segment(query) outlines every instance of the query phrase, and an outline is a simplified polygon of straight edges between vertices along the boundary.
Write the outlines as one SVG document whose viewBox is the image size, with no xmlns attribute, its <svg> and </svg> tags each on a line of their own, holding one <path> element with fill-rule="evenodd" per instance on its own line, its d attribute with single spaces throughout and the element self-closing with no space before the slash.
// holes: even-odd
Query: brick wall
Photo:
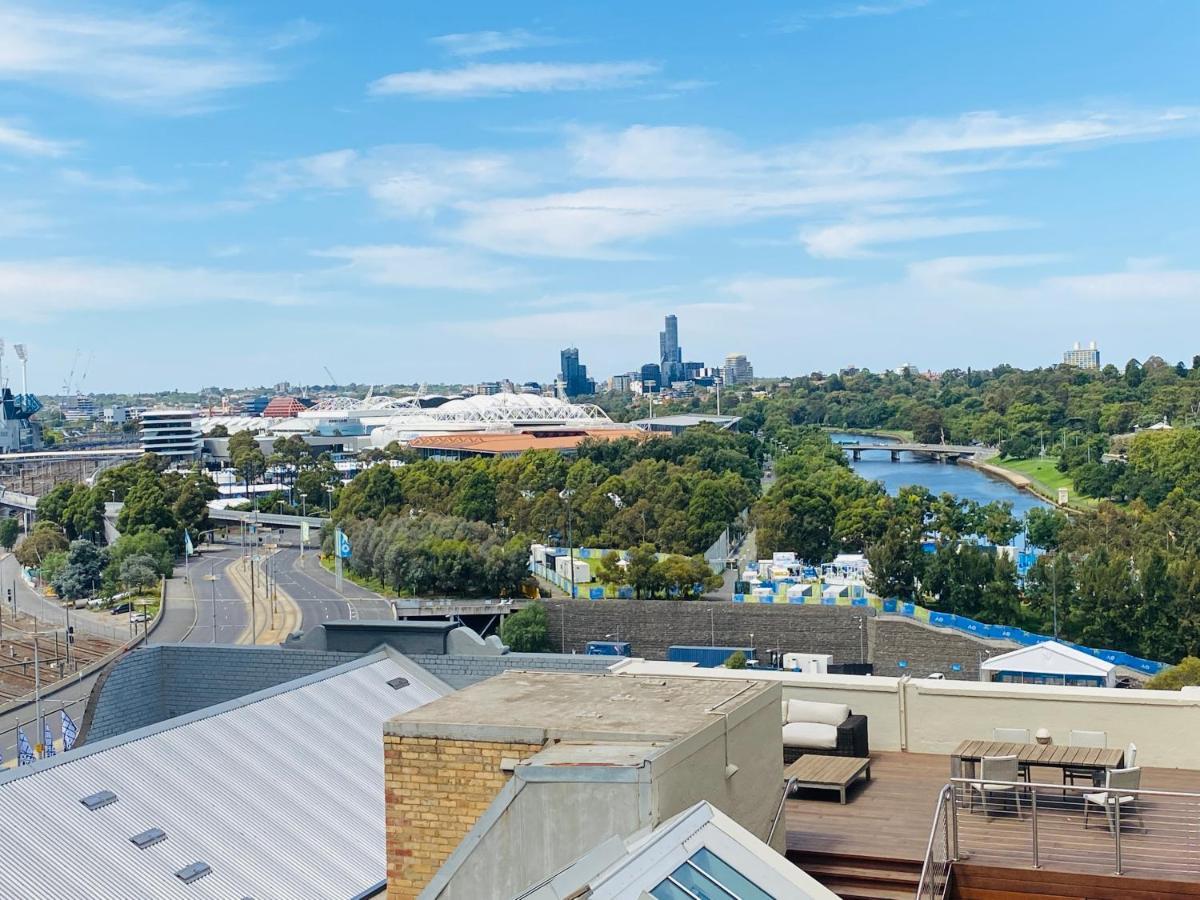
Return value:
<svg viewBox="0 0 1200 900">
<path fill-rule="evenodd" d="M 510 669 L 569 672 L 603 672 L 618 660 L 614 657 L 588 656 L 580 654 L 541 654 L 511 653 L 500 656 L 450 655 L 432 655 L 422 654 L 410 655 L 410 659 L 455 689 L 460 689 L 487 679 Z"/>
<path fill-rule="evenodd" d="M 939 629 L 898 618 L 879 617 L 870 622 L 871 640 L 871 655 L 876 675 L 897 677 L 906 674 L 916 677 L 923 677 L 935 672 L 943 673 L 947 679 L 978 680 L 980 658 L 985 659 L 1008 651 L 1017 645 L 1002 646 L 947 630 Z"/>
<path fill-rule="evenodd" d="M 626 601 L 561 601 L 545 601 L 552 649 L 559 651 L 583 653 L 589 640 L 618 640 L 631 642 L 634 656 L 650 659 L 665 659 L 669 645 L 749 646 L 751 638 L 758 649 L 832 654 L 834 662 L 859 662 L 866 648 L 866 633 L 858 628 L 859 619 L 874 617 L 873 608 L 788 605 L 733 604 L 728 602 Z"/>
<path fill-rule="evenodd" d="M 542 749 L 536 744 L 452 740 L 391 735 L 384 732 L 384 748 L 388 900 L 408 900 L 416 898 L 494 799 L 511 775 L 500 770 L 502 758 L 525 759 Z"/>
</svg>

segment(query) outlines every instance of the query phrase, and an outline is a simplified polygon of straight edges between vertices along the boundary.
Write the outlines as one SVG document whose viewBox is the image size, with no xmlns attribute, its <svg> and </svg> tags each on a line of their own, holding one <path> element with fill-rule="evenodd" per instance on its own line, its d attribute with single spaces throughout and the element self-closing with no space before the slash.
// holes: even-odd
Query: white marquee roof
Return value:
<svg viewBox="0 0 1200 900">
<path fill-rule="evenodd" d="M 983 661 L 982 666 L 983 671 L 1014 671 L 1063 675 L 1106 675 L 1114 669 L 1113 664 L 1064 644 L 1053 641 L 1045 641 L 1035 645 L 1019 648 Z"/>
</svg>

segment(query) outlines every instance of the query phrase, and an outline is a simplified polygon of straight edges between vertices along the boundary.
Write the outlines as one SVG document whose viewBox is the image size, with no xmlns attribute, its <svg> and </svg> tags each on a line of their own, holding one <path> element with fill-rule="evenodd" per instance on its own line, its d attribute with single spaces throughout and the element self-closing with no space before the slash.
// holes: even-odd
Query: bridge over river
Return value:
<svg viewBox="0 0 1200 900">
<path fill-rule="evenodd" d="M 929 457 L 941 462 L 952 462 L 962 458 L 973 457 L 983 458 L 995 452 L 991 448 L 974 445 L 939 444 L 908 442 L 887 442 L 854 441 L 838 443 L 840 448 L 850 453 L 853 460 L 859 461 L 863 452 L 879 451 L 889 453 L 892 461 L 898 461 L 900 453 L 910 453 Z"/>
</svg>

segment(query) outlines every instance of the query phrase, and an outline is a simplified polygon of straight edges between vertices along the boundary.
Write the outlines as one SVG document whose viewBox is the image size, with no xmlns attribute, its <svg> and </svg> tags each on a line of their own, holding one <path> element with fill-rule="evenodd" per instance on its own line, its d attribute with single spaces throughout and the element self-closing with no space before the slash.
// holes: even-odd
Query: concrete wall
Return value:
<svg viewBox="0 0 1200 900">
<path fill-rule="evenodd" d="M 663 755 L 652 762 L 652 782 L 656 825 L 702 800 L 707 800 L 763 841 L 767 841 L 782 794 L 782 771 L 781 692 L 769 690 L 750 701 L 739 705 L 726 716 L 715 710 L 716 721 L 702 731 L 670 746 Z M 785 850 L 786 827 L 779 827 L 771 840 L 772 848 L 781 853 Z"/>
<path fill-rule="evenodd" d="M 102 684 L 85 738 L 89 741 L 97 741 L 233 699 L 352 661 L 358 655 L 317 651 L 282 650 L 275 647 L 243 647 L 173 644 L 139 648 L 118 661 Z"/>
<path fill-rule="evenodd" d="M 513 786 L 521 785 L 509 805 L 488 830 L 486 836 L 461 865 L 443 890 L 437 893 L 437 900 L 478 900 L 485 897 L 513 897 L 544 878 L 563 869 L 611 836 L 624 837 L 644 826 L 639 817 L 639 782 L 614 782 L 520 783 L 519 775 Z"/>
<path fill-rule="evenodd" d="M 615 657 L 591 656 L 580 654 L 555 654 L 513 653 L 500 656 L 473 656 L 413 654 L 410 659 L 457 690 L 487 679 L 507 670 L 527 670 L 602 673 L 619 660 Z"/>
<path fill-rule="evenodd" d="M 1105 730 L 1109 746 L 1123 748 L 1132 742 L 1138 746 L 1138 765 L 1200 770 L 1200 697 L 1188 697 L 1176 692 L 959 682 L 867 676 L 827 676 L 772 672 L 739 672 L 697 669 L 684 664 L 632 661 L 620 670 L 635 674 L 754 679 L 780 681 L 783 699 L 805 699 L 848 704 L 855 713 L 867 715 L 871 749 L 947 754 L 965 739 L 991 739 L 995 727 L 1048 728 L 1055 744 L 1067 744 L 1071 730 Z"/>
<path fill-rule="evenodd" d="M 935 672 L 942 673 L 947 679 L 978 681 L 981 661 L 1009 651 L 1018 645 L 1011 643 L 990 642 L 906 619 L 890 616 L 878 616 L 869 622 L 870 655 L 875 675 L 900 677 L 905 674 L 918 679 Z"/>
<path fill-rule="evenodd" d="M 859 620 L 875 616 L 872 608 L 739 604 L 716 602 L 634 601 L 587 601 L 545 601 L 551 647 L 558 651 L 583 653 L 589 640 L 619 640 L 632 642 L 634 655 L 648 659 L 665 659 L 668 645 L 691 645 L 746 646 L 752 643 L 763 652 L 771 649 L 832 654 L 835 662 L 861 662 L 867 652 L 867 634 L 858 627 Z"/>
</svg>

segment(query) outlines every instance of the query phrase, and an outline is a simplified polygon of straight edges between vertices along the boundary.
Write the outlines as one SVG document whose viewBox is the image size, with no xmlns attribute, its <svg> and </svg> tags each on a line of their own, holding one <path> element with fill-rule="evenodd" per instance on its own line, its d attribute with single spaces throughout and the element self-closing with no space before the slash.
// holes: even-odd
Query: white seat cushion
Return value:
<svg viewBox="0 0 1200 900">
<path fill-rule="evenodd" d="M 842 724 L 850 714 L 850 709 L 848 705 L 792 699 L 788 701 L 787 722 L 792 723 L 816 723 L 834 726 Z"/>
<path fill-rule="evenodd" d="M 836 726 L 821 723 L 801 722 L 794 722 L 783 726 L 782 735 L 784 746 L 811 749 L 834 749 L 837 745 L 837 730 Z"/>
</svg>

